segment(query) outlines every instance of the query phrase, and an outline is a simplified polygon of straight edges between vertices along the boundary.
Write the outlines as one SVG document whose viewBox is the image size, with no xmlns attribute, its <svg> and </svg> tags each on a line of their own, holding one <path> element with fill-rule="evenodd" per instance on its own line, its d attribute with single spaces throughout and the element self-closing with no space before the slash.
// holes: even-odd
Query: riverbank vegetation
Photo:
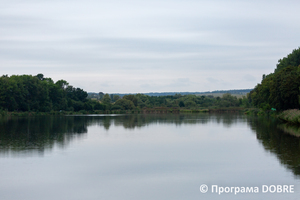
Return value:
<svg viewBox="0 0 300 200">
<path fill-rule="evenodd" d="M 293 50 L 293 52 L 286 57 L 279 60 L 276 68 L 273 73 L 271 73 L 268 75 L 263 74 L 261 83 L 256 86 L 250 93 L 249 97 L 249 101 L 255 106 L 264 110 L 269 110 L 272 108 L 281 111 L 289 109 L 299 109 L 300 105 L 299 97 L 300 95 L 300 48 Z"/>
<path fill-rule="evenodd" d="M 256 86 L 250 93 L 249 97 L 249 101 L 252 105 L 265 111 L 276 110 L 280 112 L 278 116 L 282 121 L 293 123 L 300 123 L 300 114 L 299 110 L 300 104 L 300 48 L 293 50 L 290 54 L 283 58 L 279 60 L 274 72 L 267 75 L 263 74 L 261 83 Z"/>
<path fill-rule="evenodd" d="M 99 109 L 103 109 L 102 105 L 99 103 L 91 101 L 87 99 L 87 92 L 79 88 L 72 87 L 66 80 L 60 80 L 54 83 L 51 78 L 44 78 L 43 74 L 39 74 L 35 76 L 27 75 L 16 76 L 18 75 L 9 76 L 3 75 L 0 79 L 0 109 L 2 112 L 37 112 L 66 111 L 70 111 L 91 110 L 93 107 Z"/>
<path fill-rule="evenodd" d="M 278 117 L 280 119 L 283 121 L 288 122 L 294 124 L 300 124 L 300 110 L 296 109 L 289 109 L 291 110 L 286 110 L 279 114 Z"/>
<path fill-rule="evenodd" d="M 159 113 L 198 112 L 208 112 L 212 111 L 217 112 L 226 111 L 230 112 L 237 111 L 250 106 L 248 99 L 244 95 L 241 99 L 227 93 L 220 97 L 215 97 L 211 95 L 183 95 L 179 94 L 164 96 L 149 96 L 144 94 L 126 95 L 122 97 L 115 95 L 100 93 L 101 98 L 97 99 L 88 98 L 87 92 L 80 88 L 76 88 L 72 86 L 65 80 L 60 80 L 55 82 L 50 78 L 45 78 L 43 74 L 39 74 L 35 76 L 29 75 L 15 75 L 11 76 L 3 75 L 0 79 L 0 115 L 36 115 L 51 114 L 55 115 L 62 114 L 74 114 L 78 113 L 85 114 L 91 113 L 95 114 L 108 113 Z"/>
</svg>

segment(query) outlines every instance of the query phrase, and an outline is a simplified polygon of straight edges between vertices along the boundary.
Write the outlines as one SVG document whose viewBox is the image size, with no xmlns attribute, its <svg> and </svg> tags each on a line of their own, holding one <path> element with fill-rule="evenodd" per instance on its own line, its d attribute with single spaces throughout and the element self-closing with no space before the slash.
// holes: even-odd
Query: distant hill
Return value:
<svg viewBox="0 0 300 200">
<path fill-rule="evenodd" d="M 229 93 L 233 95 L 243 96 L 250 92 L 250 91 L 254 89 L 236 89 L 232 90 L 221 90 L 201 92 L 158 92 L 144 93 L 140 93 L 150 96 L 166 96 L 170 95 L 172 96 L 176 94 L 185 95 L 202 95 L 209 96 L 207 95 L 217 96 L 221 96 L 226 93 Z M 97 98 L 99 97 L 99 93 L 97 93 L 89 92 L 88 95 L 89 98 Z M 109 95 L 118 95 L 121 97 L 131 94 L 138 94 L 136 93 L 113 93 Z"/>
</svg>

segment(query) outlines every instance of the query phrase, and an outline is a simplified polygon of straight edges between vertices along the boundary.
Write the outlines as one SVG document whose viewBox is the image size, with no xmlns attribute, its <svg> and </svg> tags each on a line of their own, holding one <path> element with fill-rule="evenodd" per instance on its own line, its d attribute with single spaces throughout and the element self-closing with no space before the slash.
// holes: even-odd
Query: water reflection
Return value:
<svg viewBox="0 0 300 200">
<path fill-rule="evenodd" d="M 173 124 L 177 126 L 199 124 L 215 123 L 222 124 L 225 128 L 229 128 L 233 125 L 239 123 L 248 124 L 252 130 L 256 133 L 258 141 L 262 144 L 265 150 L 274 154 L 282 164 L 292 171 L 296 176 L 300 177 L 300 138 L 284 133 L 283 130 L 292 130 L 296 133 L 297 128 L 278 124 L 277 120 L 261 117 L 253 118 L 242 115 L 232 114 L 216 114 L 212 115 L 206 114 L 173 114 L 169 115 L 165 114 L 147 115 L 99 115 L 77 116 L 46 116 L 40 117 L 0 119 L 0 156 L 12 154 L 25 154 L 38 153 L 42 155 L 47 150 L 52 150 L 54 146 L 65 147 L 76 138 L 81 138 L 87 134 L 89 126 L 99 126 L 103 131 L 107 131 L 114 126 L 120 126 L 126 129 L 139 129 L 154 124 Z"/>
<path fill-rule="evenodd" d="M 282 164 L 293 172 L 295 176 L 300 177 L 300 138 L 294 136 L 282 130 L 291 130 L 290 126 L 282 124 L 274 118 L 259 117 L 257 118 L 252 118 L 249 122 L 251 129 L 255 131 L 258 139 L 264 147 L 266 151 L 271 152 L 276 155 L 281 164 Z"/>
<path fill-rule="evenodd" d="M 94 115 L 84 116 L 76 116 L 79 117 L 84 117 L 88 119 L 89 125 L 94 125 L 96 124 L 100 126 L 104 126 L 108 130 L 111 125 L 117 126 L 121 126 L 127 129 L 141 128 L 155 123 L 164 124 L 173 124 L 177 125 L 190 124 L 205 124 L 212 121 L 217 123 L 221 123 L 228 127 L 242 120 L 247 120 L 239 115 L 233 114 L 214 115 L 204 114 L 148 114 L 144 115 L 124 115 L 98 116 Z"/>
<path fill-rule="evenodd" d="M 300 127 L 299 125 L 291 124 L 283 123 L 279 123 L 278 126 L 278 128 L 284 131 L 284 132 L 297 137 L 300 137 Z"/>
<path fill-rule="evenodd" d="M 127 129 L 141 128 L 155 123 L 164 124 L 174 124 L 178 126 L 185 124 L 205 124 L 211 121 L 224 124 L 224 126 L 229 127 L 242 118 L 240 116 L 231 114 L 223 115 L 214 115 L 202 114 L 198 115 L 188 114 L 173 114 L 169 115 L 165 114 L 149 114 L 145 115 L 93 115 L 71 116 L 45 116 L 24 118 L 16 117 L 0 119 L 0 154 L 6 154 L 10 152 L 14 153 L 23 152 L 21 153 L 38 152 L 41 154 L 46 150 L 50 150 L 56 145 L 63 148 L 76 138 L 80 138 L 88 132 L 88 127 L 96 125 L 102 127 L 106 130 L 109 130 L 111 126 L 121 126 Z"/>
<path fill-rule="evenodd" d="M 52 149 L 54 145 L 62 147 L 66 146 L 72 139 L 80 137 L 85 133 L 87 133 L 87 124 L 85 118 L 71 118 L 65 117 L 43 116 L 41 117 L 19 118 L 11 118 L 7 119 L 2 118 L 0 121 L 0 153 L 5 154 L 9 152 L 16 153 L 20 152 L 27 153 L 34 152 L 43 153 L 47 149 Z"/>
</svg>

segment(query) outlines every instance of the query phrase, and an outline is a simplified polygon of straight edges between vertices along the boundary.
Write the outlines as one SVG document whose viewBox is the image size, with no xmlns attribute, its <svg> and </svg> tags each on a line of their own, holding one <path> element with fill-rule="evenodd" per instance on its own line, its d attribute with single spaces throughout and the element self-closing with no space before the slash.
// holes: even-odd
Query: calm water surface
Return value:
<svg viewBox="0 0 300 200">
<path fill-rule="evenodd" d="M 300 199 L 300 142 L 299 138 L 284 133 L 275 120 L 264 118 L 253 118 L 242 115 L 229 114 L 217 115 L 202 114 L 176 115 L 104 115 L 43 117 L 0 119 L 0 200 L 94 200 L 98 199 L 113 200 L 163 200 L 234 199 Z M 261 190 L 257 193 L 225 193 L 219 194 L 211 191 L 212 184 L 221 187 L 257 187 Z M 294 193 L 262 193 L 261 189 L 262 185 L 294 185 Z M 203 184 L 207 184 L 209 190 L 205 194 L 200 192 L 199 187 Z"/>
</svg>

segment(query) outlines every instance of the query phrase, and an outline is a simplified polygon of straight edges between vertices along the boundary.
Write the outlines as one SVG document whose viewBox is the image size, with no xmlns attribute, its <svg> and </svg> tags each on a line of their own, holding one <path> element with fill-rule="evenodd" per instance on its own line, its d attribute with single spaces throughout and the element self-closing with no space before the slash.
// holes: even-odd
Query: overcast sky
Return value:
<svg viewBox="0 0 300 200">
<path fill-rule="evenodd" d="M 261 80 L 262 74 L 268 74 L 273 72 L 279 59 L 287 55 L 300 46 L 300 0 L 163 0 L 81 0 L 0 0 L 0 64 L 1 74 L 16 75 L 28 74 L 35 75 L 41 72 L 46 77 L 50 77 L 55 81 L 62 79 L 66 80 L 75 87 L 79 87 L 89 92 L 121 93 L 152 92 L 185 92 L 204 91 L 253 88 Z"/>
</svg>

